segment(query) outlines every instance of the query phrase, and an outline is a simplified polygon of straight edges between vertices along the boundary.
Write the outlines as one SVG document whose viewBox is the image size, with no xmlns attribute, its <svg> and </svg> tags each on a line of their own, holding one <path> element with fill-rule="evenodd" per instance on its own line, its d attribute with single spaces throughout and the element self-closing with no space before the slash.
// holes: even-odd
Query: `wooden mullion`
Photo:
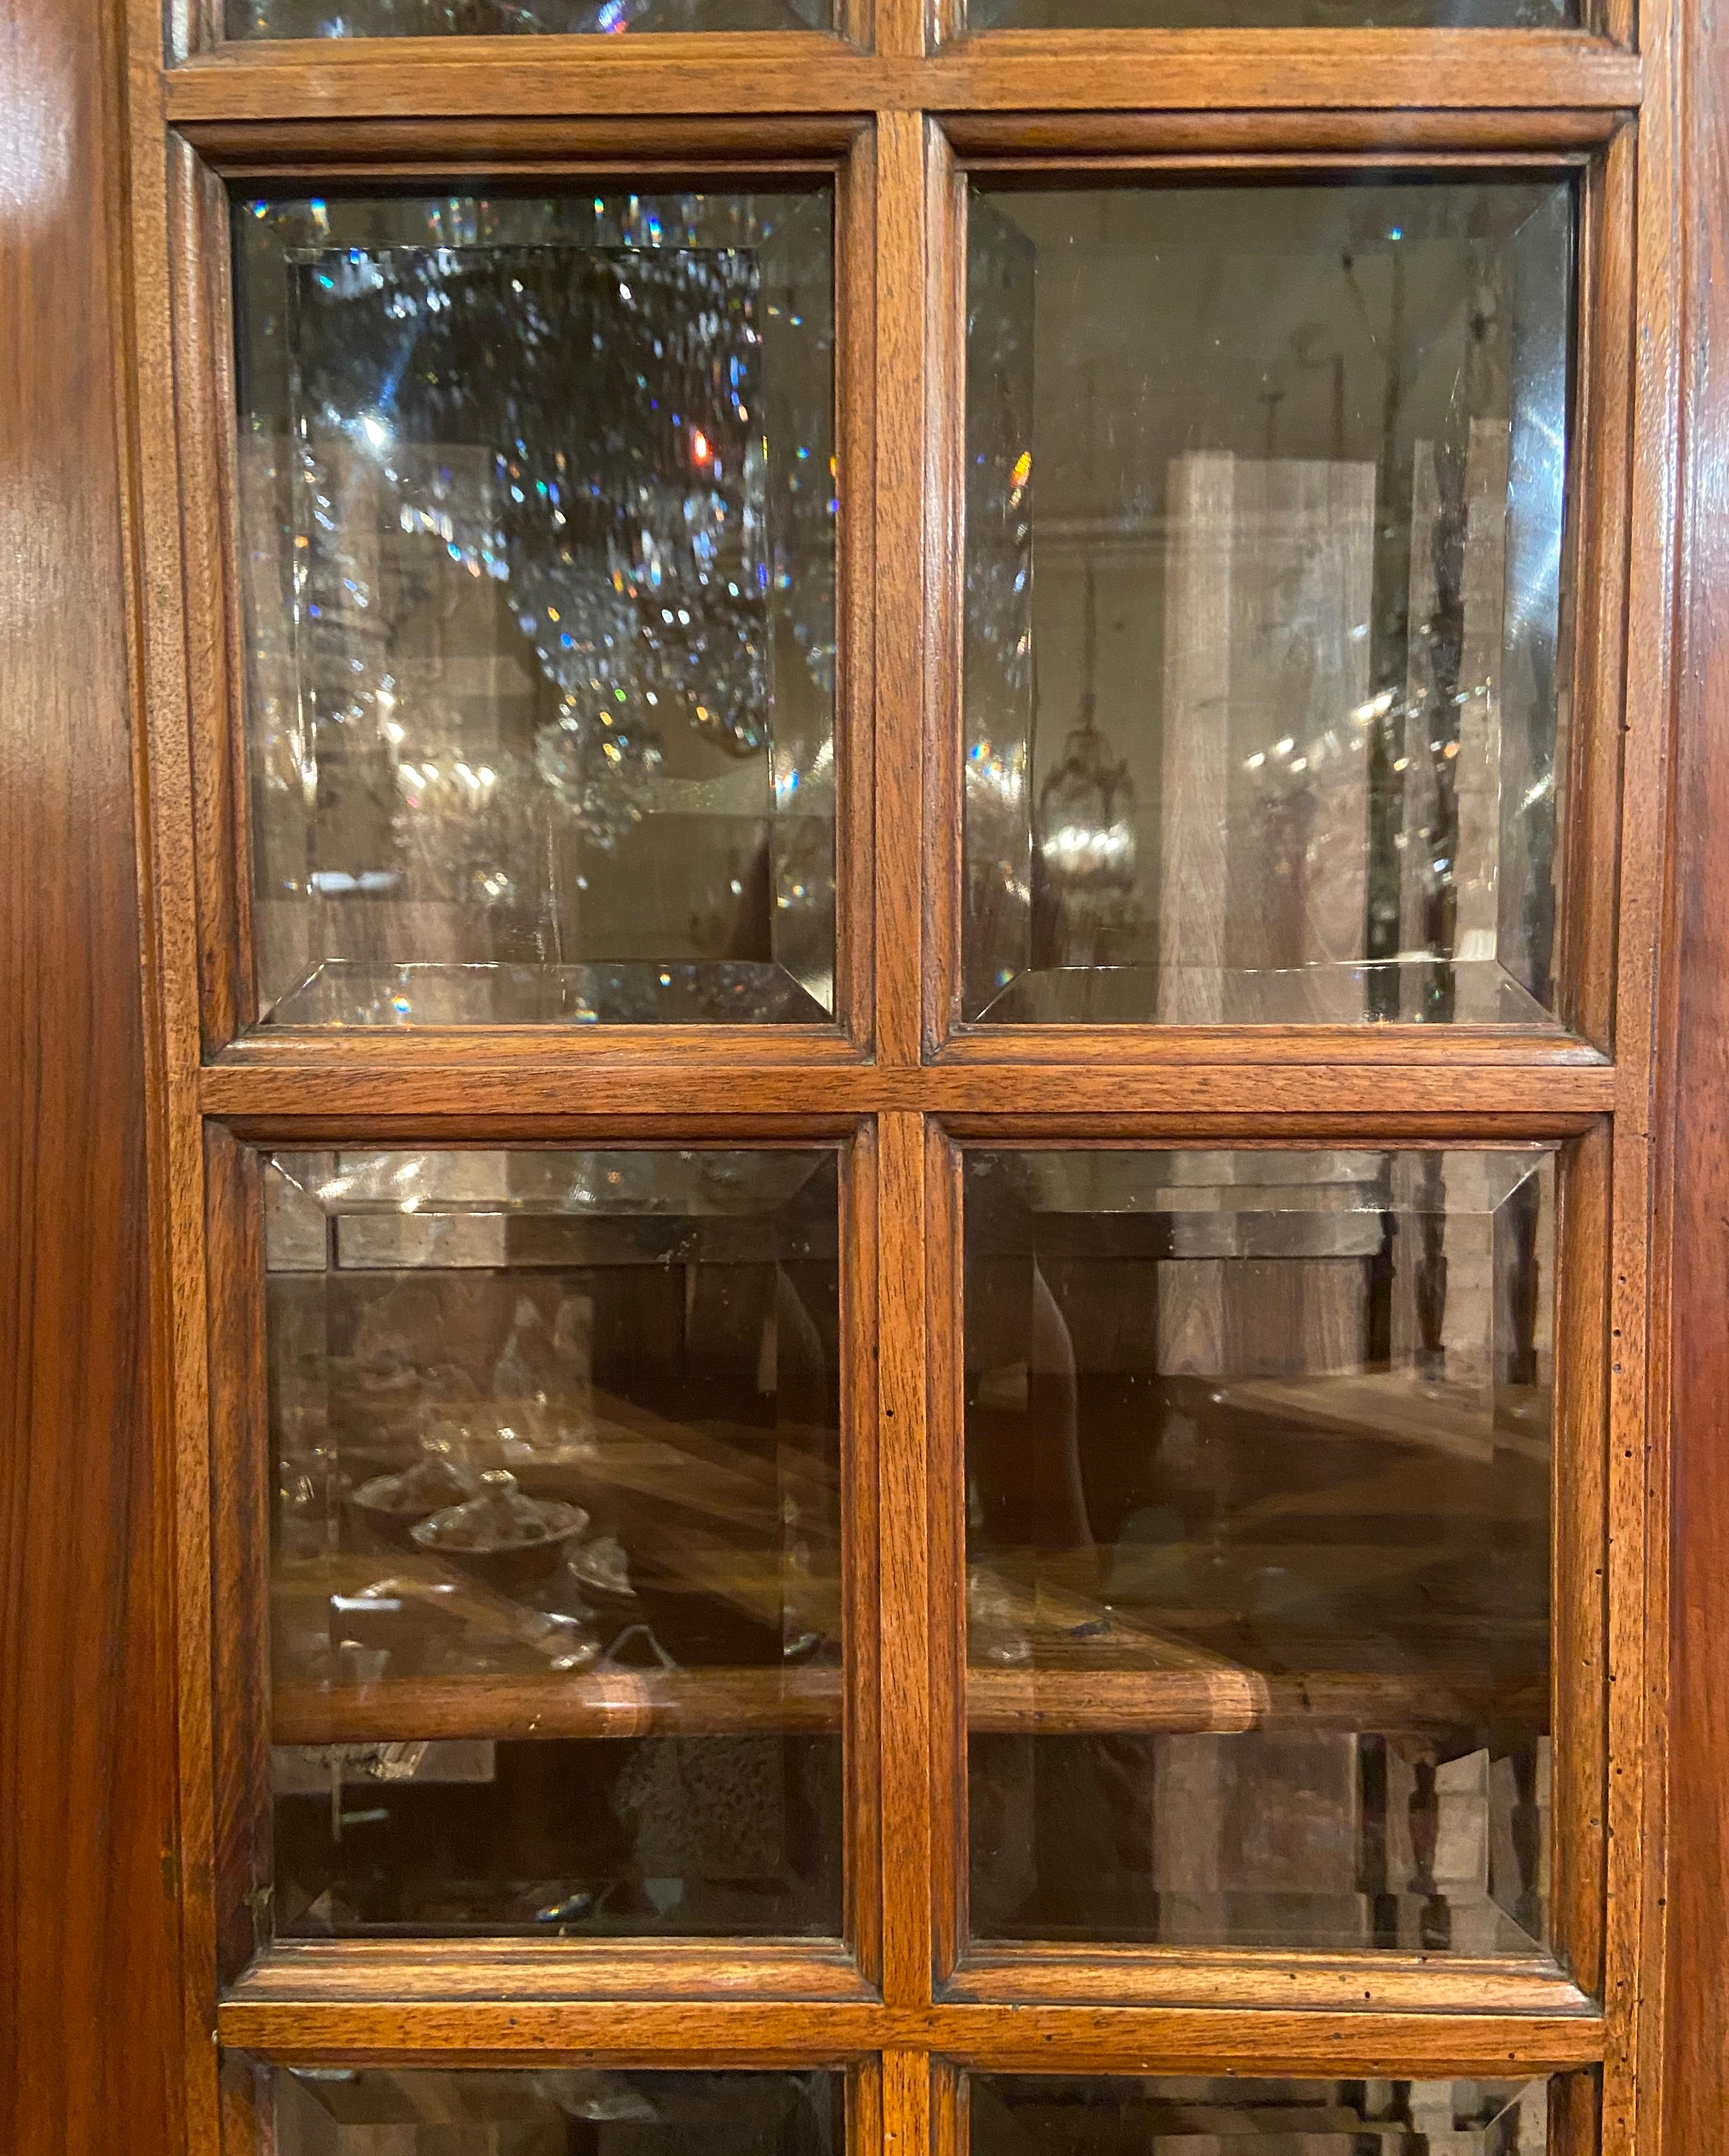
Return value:
<svg viewBox="0 0 1729 2156">
<path fill-rule="evenodd" d="M 893 2156 L 936 2156 L 934 2130 L 932 2063 L 927 2052 L 916 2049 L 897 2048 L 885 2051 L 881 2058 L 883 2148 Z"/>
<path fill-rule="evenodd" d="M 874 0 L 874 50 L 877 54 L 904 58 L 921 57 L 926 49 L 926 21 L 929 0 Z"/>
<path fill-rule="evenodd" d="M 882 1993 L 892 2007 L 918 2007 L 931 1998 L 932 1905 L 938 1859 L 934 1840 L 930 1624 L 931 1581 L 927 1532 L 928 1502 L 926 1127 L 918 1115 L 895 1112 L 880 1119 L 877 1133 L 878 1291 L 876 1353 L 880 1489 L 879 1505 L 881 1844 L 883 1907 Z"/>
<path fill-rule="evenodd" d="M 844 1729 L 846 1799 L 845 1934 L 851 1960 L 862 1982 L 880 1989 L 882 1980 L 885 1922 L 883 1693 L 881 1419 L 877 1345 L 880 1314 L 878 1138 L 875 1127 L 865 1125 L 848 1149 L 841 1197 L 841 1409 L 843 1456 L 842 1594 L 844 1663 Z"/>
<path fill-rule="evenodd" d="M 882 112 L 875 127 L 877 284 L 876 294 L 875 653 L 875 1050 L 880 1064 L 891 1068 L 916 1067 L 921 1057 L 923 874 L 921 815 L 924 757 L 924 444 L 921 389 L 926 376 L 925 121 L 914 113 Z"/>
</svg>

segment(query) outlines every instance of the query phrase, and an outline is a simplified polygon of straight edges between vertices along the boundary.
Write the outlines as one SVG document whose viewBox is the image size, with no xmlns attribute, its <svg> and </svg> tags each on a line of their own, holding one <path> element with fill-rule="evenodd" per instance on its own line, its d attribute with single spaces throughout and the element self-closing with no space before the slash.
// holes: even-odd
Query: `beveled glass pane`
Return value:
<svg viewBox="0 0 1729 2156">
<path fill-rule="evenodd" d="M 834 29 L 833 0 L 225 0 L 223 33 L 228 39 L 535 33 L 598 33 Z"/>
<path fill-rule="evenodd" d="M 1578 21 L 1578 9 L 1567 0 L 966 0 L 966 25 L 972 31 L 1023 29 L 1233 28 L 1553 28 Z"/>
<path fill-rule="evenodd" d="M 834 1015 L 835 497 L 832 192 L 256 202 L 237 207 L 241 511 L 246 608 L 252 927 L 259 1016 L 270 1025 L 824 1022 Z"/>
<path fill-rule="evenodd" d="M 1562 566 L 1569 419 L 1573 191 L 1560 180 L 1431 182 L 1136 186 L 1057 192 L 976 183 L 970 192 L 966 540 L 964 1019 L 1026 1023 L 1552 1022 L 1567 702 Z"/>
<path fill-rule="evenodd" d="M 1550 1828 L 1549 1550 L 1554 1205 L 1552 1155 L 1531 1147 L 1489 1152 L 970 1152 L 966 1161 L 965 1322 L 971 1922 L 976 1937 L 1537 1957 L 1547 1952 Z"/>
<path fill-rule="evenodd" d="M 842 1881 L 837 1166 L 834 1152 L 480 1152 L 274 1155 L 267 1163 L 267 1319 L 274 1490 L 271 1618 L 276 1933 L 838 1934 Z"/>
<path fill-rule="evenodd" d="M 1234 2156 L 1236 2151 L 1268 2150 L 1278 2156 L 1547 2156 L 1548 2105 L 1547 2082 L 1310 2081 L 1249 2078 L 1073 2078 L 979 2076 L 968 2082 L 971 2156 Z"/>
<path fill-rule="evenodd" d="M 266 2144 L 280 2156 L 690 2156 L 692 2150 L 725 2149 L 739 2156 L 840 2156 L 844 2144 L 843 2076 L 835 2073 L 626 2071 L 555 2066 L 513 2071 L 331 2068 L 260 2070 L 259 2103 L 274 2133 Z"/>
</svg>

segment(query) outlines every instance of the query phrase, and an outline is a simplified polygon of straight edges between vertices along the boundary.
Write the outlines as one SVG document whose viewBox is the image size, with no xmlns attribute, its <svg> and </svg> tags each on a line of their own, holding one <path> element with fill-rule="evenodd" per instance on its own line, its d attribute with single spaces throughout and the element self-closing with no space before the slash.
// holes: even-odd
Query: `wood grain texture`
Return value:
<svg viewBox="0 0 1729 2156">
<path fill-rule="evenodd" d="M 1603 2055 L 1603 2022 L 1591 2015 L 1333 2011 L 1295 2013 L 1269 2009 L 1160 2009 L 1090 2005 L 803 2004 L 794 2010 L 774 1999 L 666 2002 L 334 2000 L 253 1999 L 243 1984 L 222 2004 L 218 2025 L 223 2044 L 285 2062 L 484 2064 L 565 2058 L 624 2066 L 805 2066 L 843 2063 L 878 2051 L 927 2052 L 1005 2071 L 1232 2073 L 1333 2078 L 1499 2076 L 1593 2065 Z"/>
<path fill-rule="evenodd" d="M 1729 1355 L 1723 1306 L 1729 1275 L 1729 767 L 1724 757 L 1724 713 L 1729 710 L 1729 20 L 1720 9 L 1696 9 L 1683 16 L 1688 46 L 1674 62 L 1686 88 L 1679 152 L 1685 169 L 1685 217 L 1678 236 L 1685 306 L 1677 346 L 1685 360 L 1688 436 L 1681 538 L 1681 637 L 1676 660 L 1675 861 L 1664 1035 L 1668 1054 L 1658 1171 L 1660 1269 L 1652 1368 L 1652 1424 L 1673 1449 L 1651 1463 L 1673 1496 L 1674 1551 L 1667 1630 L 1669 1774 L 1666 1975 L 1648 1969 L 1649 2025 L 1663 2025 L 1661 2132 L 1648 2128 L 1643 2146 L 1674 2156 L 1721 2143 L 1729 2102 L 1729 1804 L 1724 1797 L 1729 1750 L 1729 1689 L 1723 1682 L 1723 1645 L 1729 1630 Z M 1657 2047 L 1648 2035 L 1636 2062 L 1649 2105 L 1656 2094 Z M 1648 1921 L 1647 1950 L 1664 1941 Z"/>
<path fill-rule="evenodd" d="M 727 1111 L 716 1113 L 719 1074 L 700 1068 L 607 1065 L 572 1074 L 549 1059 L 415 1069 L 411 1075 L 333 1058 L 329 1068 L 216 1065 L 198 1074 L 196 1094 L 204 1110 L 246 1131 L 350 1142 L 419 1127 L 428 1138 L 454 1122 L 477 1139 L 512 1128 L 577 1131 L 583 1121 L 664 1130 L 777 1122 L 792 1135 L 850 1116 L 905 1113 L 1024 1120 L 1102 1117 L 1129 1128 L 1140 1117 L 1176 1116 L 1193 1128 L 1219 1116 L 1265 1132 L 1412 1127 L 1419 1130 L 1571 1135 L 1616 1104 L 1616 1074 L 1608 1068 L 1381 1067 L 1325 1061 L 1270 1066 L 1226 1063 L 1116 1065 L 1102 1056 L 1084 1065 L 1002 1065 L 824 1069 L 762 1068 L 724 1089 Z"/>
<path fill-rule="evenodd" d="M 1558 1007 L 1576 1029 L 1607 1052 L 1613 1040 L 1623 763 L 1622 696 L 1625 683 L 1629 500 L 1629 444 L 1634 383 L 1634 249 L 1637 213 L 1634 131 L 1619 131 L 1581 187 L 1578 305 L 1581 331 L 1571 483 L 1576 504 L 1571 532 L 1573 608 L 1565 885 L 1570 900 L 1559 921 Z M 1655 849 L 1634 847 L 1629 859 L 1632 877 L 1651 875 Z"/>
<path fill-rule="evenodd" d="M 1163 2007 L 1250 2007 L 1287 2010 L 1373 2012 L 1494 2012 L 1597 2017 L 1588 1995 L 1551 1964 L 1475 1962 L 1468 1968 L 1416 1955 L 1121 1948 L 1107 1950 L 1065 1945 L 1020 1948 L 974 1945 L 943 1992 L 945 2001 L 1139 2005 Z"/>
<path fill-rule="evenodd" d="M 842 1344 L 843 1546 L 842 1595 L 844 1680 L 841 1710 L 846 1780 L 845 1938 L 861 1980 L 880 1989 L 884 1953 L 884 1686 L 882 1451 L 878 1342 L 880 1321 L 878 1142 L 875 1127 L 865 1125 L 848 1149 L 841 1185 L 840 1334 Z"/>
<path fill-rule="evenodd" d="M 187 2146 L 213 2148 L 212 1864 L 245 1841 L 245 1748 L 218 1752 L 227 1809 L 209 1819 L 212 1630 L 207 1613 L 210 1437 L 244 1431 L 243 1247 L 219 1232 L 207 1274 L 204 1118 L 227 1121 L 233 1141 L 691 1140 L 858 1136 L 847 1229 L 849 1938 L 858 1962 L 793 1943 L 603 1948 L 568 1957 L 568 1967 L 506 1948 L 274 1951 L 239 1978 L 221 2033 L 280 2056 L 524 2060 L 553 2054 L 697 2065 L 865 2061 L 849 2092 L 854 2146 L 959 2155 L 960 2095 L 931 2051 L 1020 2069 L 1485 2073 L 1604 2059 L 1609 2156 L 1656 2148 L 1664 1431 L 1646 1431 L 1644 1334 L 1655 963 L 1666 778 L 1675 330 L 1671 0 L 1648 0 L 1644 57 L 1570 33 L 1026 33 L 924 56 L 922 0 L 849 0 L 844 27 L 860 44 L 798 37 L 530 42 L 520 38 L 230 47 L 157 75 L 161 9 L 134 10 L 132 234 L 137 315 L 157 984 L 170 1097 L 160 1132 L 181 1450 L 174 1516 L 188 1953 L 183 2022 L 157 2022 L 193 2097 Z M 1580 1037 L 1331 1030 L 983 1032 L 949 1041 L 958 535 L 946 475 L 954 464 L 963 226 L 956 151 L 1000 165 L 1321 172 L 1389 157 L 1423 170 L 1537 162 L 1552 170 L 1608 146 L 1587 181 L 1578 813 L 1572 821 L 1578 930 L 1565 958 Z M 840 1028 L 553 1038 L 529 1033 L 237 1041 L 200 1068 L 200 1016 L 221 1048 L 244 1014 L 244 912 L 219 878 L 234 856 L 232 605 L 220 588 L 226 389 L 221 277 L 211 259 L 221 221 L 195 151 L 223 172 L 276 180 L 838 167 L 843 490 Z M 1589 1198 L 1568 1203 L 1558 1709 L 1576 1771 L 1559 1777 L 1561 1927 L 1586 1989 L 1601 1981 L 1605 2019 L 1555 1972 L 1039 1948 L 969 1956 L 934 2004 L 964 1933 L 958 1255 L 950 1135 L 1093 1143 L 1579 1138 Z M 1679 1139 L 1700 1203 L 1676 1214 L 1695 1335 L 1715 1338 L 1723 957 L 1711 910 L 1706 691 L 1721 680 L 1721 602 L 1701 597 L 1694 614 L 1701 669 L 1688 677 L 1698 875 L 1682 886 L 1684 932 L 1710 984 L 1693 988 Z M 1726 1845 L 1706 1795 L 1676 1812 L 1701 1869 L 1689 1951 L 1721 1953 L 1708 1932 Z M 569 1691 L 550 1711 L 593 1716 L 759 1715 L 743 1696 L 601 1702 Z M 1689 241 L 1702 309 L 1726 286 L 1721 189 Z M 1707 1508 L 1687 1605 L 1720 1633 L 1722 1590 L 1697 1566 L 1721 1547 L 1729 1509 Z M 1687 1411 L 1694 1476 L 1710 1478 L 1710 1356 L 1696 1357 Z M 1687 2035 L 1684 2070 L 1712 2095 L 1729 2086 L 1719 2031 Z M 244 1628 L 216 1666 L 231 1716 L 244 1717 Z M 1570 2098 L 1557 2148 L 1588 2156 L 1596 2116 Z M 1694 1758 L 1721 1759 L 1706 1700 L 1679 1732 Z M 328 1702 L 284 1695 L 277 1732 L 316 1731 Z M 548 1702 L 495 1691 L 487 1709 L 527 1729 Z M 1135 1701 L 1076 1694 L 1070 1716 L 1154 1712 Z M 1707 2146 L 1711 2112 L 1691 2097 L 1685 2148 Z M 999 1689 L 1003 1727 L 1049 1712 Z M 472 1701 L 421 1701 L 415 1712 L 474 1719 Z M 1722 473 L 1696 441 L 1701 502 Z M 1653 84 L 1635 157 L 1626 115 Z M 1696 392 L 1706 410 L 1721 388 L 1701 357 Z M 790 1704 L 827 1722 L 832 1687 Z M 192 137 L 162 158 L 165 112 Z"/>
<path fill-rule="evenodd" d="M 1530 162 L 1552 164 L 1557 155 L 1589 151 L 1608 140 L 1625 117 L 1616 107 L 1511 107 L 1396 110 L 1338 105 L 1312 109 L 1018 113 L 959 111 L 945 114 L 945 131 L 971 169 L 1017 169 L 1063 157 L 1105 164 L 1151 158 L 1163 165 L 1203 159 L 1208 168 L 1251 167 L 1261 158 L 1311 162 L 1311 170 L 1406 158 L 1429 171 L 1439 166 Z"/>
<path fill-rule="evenodd" d="M 1632 109 L 1640 100 L 1640 59 L 1584 33 L 1490 31 L 1224 29 L 1007 33 L 957 45 L 931 58 L 852 51 L 838 41 L 796 33 L 736 33 L 714 41 L 681 37 L 553 40 L 490 38 L 325 40 L 298 47 L 255 40 L 227 46 L 172 71 L 168 110 L 173 122 L 300 118 L 394 118 L 847 112 L 1373 109 L 1384 111 Z"/>
<path fill-rule="evenodd" d="M 1606 1124 L 1569 1147 L 1563 1158 L 1558 1194 L 1551 1631 L 1553 1731 L 1552 1802 L 1555 1853 L 1551 1892 L 1552 1928 L 1557 1953 L 1581 1987 L 1595 1997 L 1602 1992 L 1607 1802 L 1607 1659 L 1609 1546 L 1608 1275 L 1612 1163 L 1610 1131 Z"/>
<path fill-rule="evenodd" d="M 918 1116 L 901 1114 L 881 1118 L 877 1137 L 879 1549 L 880 1599 L 881 1856 L 884 1898 L 883 1994 L 892 2005 L 918 2006 L 931 1999 L 933 1871 L 930 1615 L 931 1584 L 927 1536 L 927 1348 L 925 1129 Z"/>
<path fill-rule="evenodd" d="M 210 1411 L 204 1199 L 205 1138 L 194 1083 L 202 1051 L 198 839 L 202 796 L 192 767 L 191 685 L 211 674 L 200 667 L 196 640 L 210 617 L 187 591 L 176 354 L 176 280 L 189 274 L 181 214 L 197 187 L 192 152 L 167 137 L 162 112 L 162 13 L 143 0 L 127 0 L 125 19 L 126 205 L 132 310 L 126 395 L 136 438 L 135 490 L 142 632 L 137 652 L 141 695 L 139 817 L 146 871 L 146 978 L 156 1060 L 148 1106 L 151 1158 L 152 1286 L 158 1309 L 166 1432 L 158 1565 L 172 1617 L 172 1661 L 163 1681 L 175 1715 L 175 1847 L 179 1907 L 178 2020 L 156 2031 L 182 2107 L 182 2145 L 190 2156 L 214 2156 L 221 2133 L 213 2030 L 218 1959 L 213 1704 Z"/>
<path fill-rule="evenodd" d="M 881 2061 L 883 2150 L 885 2156 L 931 2156 L 933 2133 L 933 2097 L 931 2062 L 928 2054 L 917 2050 L 895 2049 L 885 2051 Z"/>
<path fill-rule="evenodd" d="M 921 814 L 924 766 L 925 439 L 919 386 L 926 378 L 926 345 L 925 192 L 926 122 L 909 114 L 884 111 L 876 125 L 876 404 L 878 462 L 873 509 L 878 570 L 875 619 L 878 702 L 876 745 L 876 1052 L 882 1063 L 895 1069 L 916 1066 L 921 1059 L 923 932 Z"/>
<path fill-rule="evenodd" d="M 366 2002 L 545 2000 L 766 1999 L 790 2002 L 867 2002 L 873 1995 L 844 1948 L 817 1941 L 764 1939 L 747 1941 L 635 1940 L 348 1941 L 280 1943 L 258 1958 L 230 1994 L 253 2003 L 306 2000 Z"/>
<path fill-rule="evenodd" d="M 147 1072 L 132 787 L 131 605 L 136 593 L 127 473 L 121 60 L 110 10 L 93 0 L 3 0 L 0 11 L 0 967 L 6 1013 L 0 1055 L 0 2144 L 13 2156 L 96 2156 L 122 2118 L 139 2156 L 178 2150 L 172 1712 L 157 1462 L 143 1101 Z"/>
</svg>

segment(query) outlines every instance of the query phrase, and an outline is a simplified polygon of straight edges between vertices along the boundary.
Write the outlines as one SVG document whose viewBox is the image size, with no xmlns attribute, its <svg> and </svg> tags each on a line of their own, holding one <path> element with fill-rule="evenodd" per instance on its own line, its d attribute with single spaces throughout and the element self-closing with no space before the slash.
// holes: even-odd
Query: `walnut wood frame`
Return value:
<svg viewBox="0 0 1729 2156">
<path fill-rule="evenodd" d="M 1662 2110 L 1667 1428 L 1648 1408 L 1654 1078 L 1677 564 L 1683 0 L 1610 5 L 1602 33 L 1217 31 L 1006 33 L 936 44 L 921 0 L 848 0 L 845 35 L 216 44 L 202 0 L 173 0 L 167 66 L 155 0 L 128 0 L 131 331 L 146 737 L 139 763 L 155 1058 L 150 1118 L 153 1204 L 167 1261 L 162 1469 L 173 1505 L 183 2099 L 187 2148 L 239 2156 L 255 2134 L 245 2080 L 212 2046 L 270 2061 L 845 2066 L 851 2147 L 961 2156 L 965 2071 L 1560 2075 L 1552 2146 L 1562 2156 L 1655 2151 Z M 966 170 L 1378 171 L 1575 167 L 1583 173 L 1574 674 L 1564 1034 L 1325 1028 L 953 1032 L 958 787 L 957 406 Z M 225 188 L 628 172 L 712 177 L 818 172 L 836 185 L 843 671 L 839 1019 L 813 1029 L 248 1035 Z M 1490 1143 L 1541 1138 L 1564 1142 L 1556 1643 L 1561 1935 L 1573 1975 L 1354 1957 L 962 1949 L 962 1575 L 957 1526 L 958 1143 Z M 232 1620 L 262 1594 L 245 1459 L 259 1409 L 257 1148 L 413 1139 L 447 1143 L 841 1142 L 848 1148 L 845 1313 L 854 1551 L 849 1666 L 849 1934 L 844 1952 L 790 1946 L 283 1947 L 249 1960 L 262 1723 L 254 1631 Z"/>
</svg>

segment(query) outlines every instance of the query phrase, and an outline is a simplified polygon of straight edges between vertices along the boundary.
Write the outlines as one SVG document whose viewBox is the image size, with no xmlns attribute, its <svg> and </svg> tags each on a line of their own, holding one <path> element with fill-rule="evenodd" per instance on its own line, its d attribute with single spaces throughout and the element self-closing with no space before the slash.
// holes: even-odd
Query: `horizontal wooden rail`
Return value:
<svg viewBox="0 0 1729 2156">
<path fill-rule="evenodd" d="M 927 110 L 942 114 L 1088 109 L 1105 111 L 1266 110 L 1633 110 L 1641 96 L 1640 60 L 1608 40 L 1567 31 L 1199 28 L 1006 33 L 962 42 L 927 59 L 860 52 L 830 38 L 796 33 L 618 39 L 502 37 L 233 43 L 172 70 L 165 89 L 168 120 L 182 128 L 217 121 L 643 115 L 788 115 Z"/>
<path fill-rule="evenodd" d="M 888 2047 L 925 2049 L 968 2063 L 1008 2071 L 1119 2071 L 1424 2078 L 1561 2071 L 1595 2063 L 1603 2055 L 1603 2022 L 1588 2010 L 1569 2015 L 1176 2009 L 1150 2015 L 1141 2007 L 962 2005 L 892 2007 L 873 2002 L 801 2005 L 796 2012 L 773 1995 L 649 2003 L 628 1999 L 426 1999 L 392 1996 L 387 1964 L 378 1969 L 377 1996 L 364 2000 L 260 1996 L 244 1980 L 219 2008 L 217 2034 L 223 2045 L 285 2062 L 451 2066 L 579 2061 L 585 2065 L 784 2067 L 840 2064 Z"/>
</svg>

